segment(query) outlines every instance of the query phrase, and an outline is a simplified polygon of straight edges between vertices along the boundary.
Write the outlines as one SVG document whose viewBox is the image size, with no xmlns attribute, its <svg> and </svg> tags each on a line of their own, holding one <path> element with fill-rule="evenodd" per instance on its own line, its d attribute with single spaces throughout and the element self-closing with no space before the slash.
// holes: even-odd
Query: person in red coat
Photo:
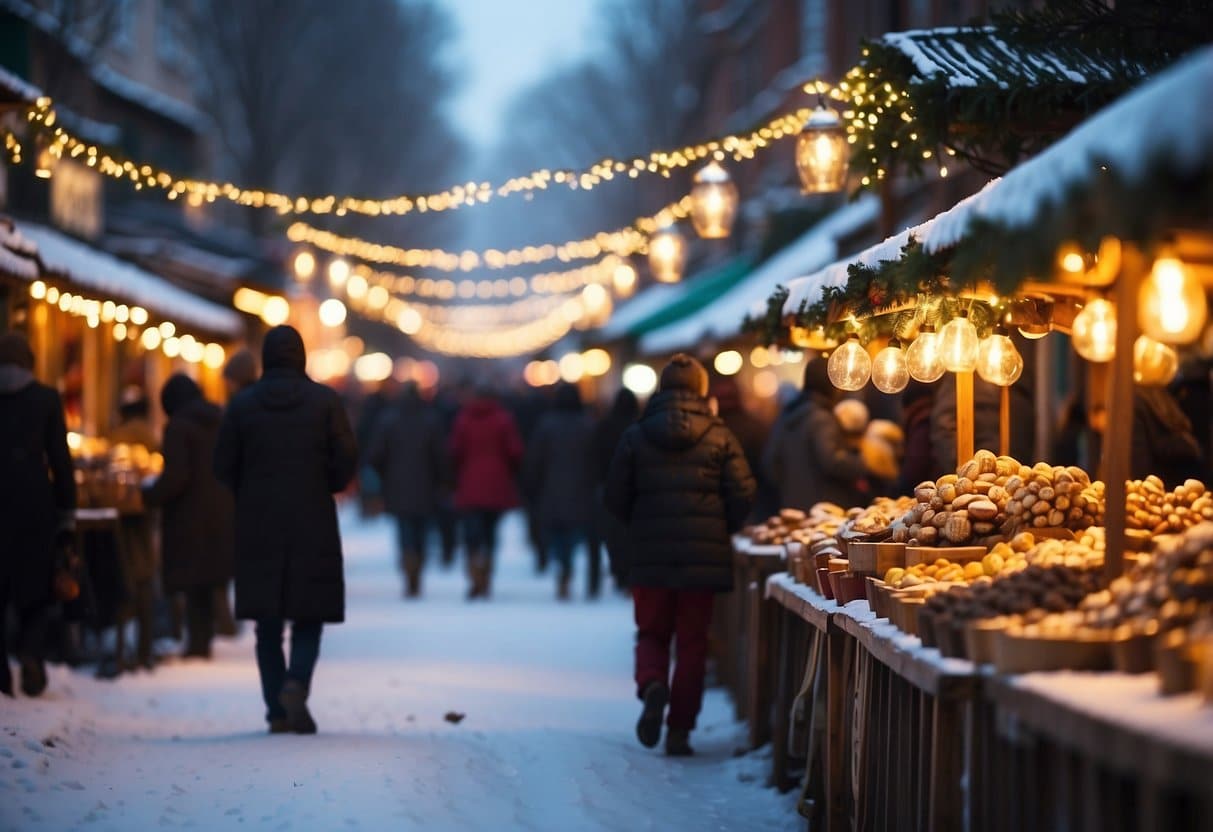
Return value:
<svg viewBox="0 0 1213 832">
<path fill-rule="evenodd" d="M 450 455 L 455 471 L 454 506 L 461 516 L 468 557 L 469 599 L 488 598 L 497 530 L 502 513 L 520 504 L 515 479 L 523 457 L 523 444 L 513 417 L 498 401 L 491 391 L 481 389 L 458 413 L 449 442 Z"/>
</svg>

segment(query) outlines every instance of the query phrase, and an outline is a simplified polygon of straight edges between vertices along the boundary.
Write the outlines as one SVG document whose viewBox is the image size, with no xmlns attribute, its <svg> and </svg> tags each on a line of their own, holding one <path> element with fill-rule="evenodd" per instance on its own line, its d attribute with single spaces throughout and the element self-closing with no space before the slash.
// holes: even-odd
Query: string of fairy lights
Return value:
<svg viewBox="0 0 1213 832">
<path fill-rule="evenodd" d="M 903 94 L 887 86 L 877 91 L 857 67 L 837 87 L 815 81 L 804 89 L 818 98 L 817 106 L 777 115 L 751 131 L 621 160 L 603 159 L 581 170 L 541 169 L 497 183 L 471 182 L 428 194 L 381 198 L 290 195 L 236 184 L 181 177 L 79 138 L 63 126 L 49 98 L 39 98 L 26 111 L 26 129 L 32 137 L 36 175 L 47 178 L 59 160 L 71 159 L 138 190 L 160 191 L 170 200 L 183 199 L 195 205 L 224 201 L 287 215 L 335 215 L 396 216 L 473 206 L 518 194 L 528 195 L 559 186 L 587 192 L 608 181 L 654 175 L 669 178 L 675 171 L 698 165 L 689 194 L 624 226 L 573 240 L 514 248 L 453 251 L 434 248 L 409 248 L 339 234 L 300 219 L 290 225 L 285 236 L 299 247 L 292 260 L 297 279 L 306 285 L 323 265 L 331 290 L 342 295 L 356 313 L 392 324 L 427 349 L 454 355 L 497 357 L 534 352 L 592 321 L 605 321 L 616 298 L 628 297 L 639 279 L 629 257 L 644 255 L 653 278 L 663 283 L 681 280 L 688 245 L 677 224 L 689 220 L 697 235 L 707 239 L 728 237 L 735 218 L 740 195 L 723 163 L 749 161 L 787 137 L 796 137 L 796 167 L 805 193 L 835 192 L 845 186 L 850 153 L 875 149 L 868 132 L 887 106 Z M 429 270 L 446 274 L 497 271 L 554 262 L 570 264 L 589 260 L 588 264 L 538 274 L 459 279 L 387 272 L 370 265 Z M 3 138 L 10 162 L 20 163 L 25 156 L 24 139 L 8 127 Z M 250 302 L 275 318 L 282 314 L 281 304 L 271 299 Z M 841 115 L 826 103 L 829 99 L 848 107 Z M 337 320 L 336 308 L 329 305 L 330 318 Z"/>
</svg>

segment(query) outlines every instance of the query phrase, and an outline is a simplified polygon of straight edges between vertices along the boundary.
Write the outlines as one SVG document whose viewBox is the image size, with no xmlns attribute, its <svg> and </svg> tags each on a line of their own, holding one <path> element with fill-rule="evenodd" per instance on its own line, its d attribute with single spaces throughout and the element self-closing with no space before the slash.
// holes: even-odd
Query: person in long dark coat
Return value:
<svg viewBox="0 0 1213 832">
<path fill-rule="evenodd" d="M 8 659 L 7 607 L 12 604 L 20 628 L 17 646 L 22 691 L 29 696 L 39 696 L 47 685 L 44 661 L 45 634 L 50 603 L 56 534 L 71 534 L 76 497 L 74 473 L 68 449 L 61 398 L 55 389 L 38 383 L 33 376 L 34 357 L 25 339 L 15 334 L 0 335 L 0 472 L 0 529 L 4 529 L 0 553 L 0 692 L 12 697 L 13 685 Z"/>
<path fill-rule="evenodd" d="M 784 507 L 807 510 L 820 501 L 833 502 L 845 508 L 866 503 L 868 496 L 865 481 L 868 473 L 858 449 L 849 444 L 833 412 L 841 394 L 829 381 L 825 358 L 812 358 L 806 365 L 801 396 L 776 422 L 764 453 L 764 465 Z"/>
<path fill-rule="evenodd" d="M 593 486 L 590 468 L 592 425 L 583 410 L 579 392 L 574 385 L 562 382 L 555 390 L 553 408 L 541 417 L 528 442 L 523 467 L 522 482 L 541 529 L 541 538 L 549 553 L 549 558 L 557 567 L 557 599 L 568 601 L 574 548 L 585 538 L 589 522 Z"/>
<path fill-rule="evenodd" d="M 383 416 L 373 436 L 366 457 L 380 478 L 385 509 L 396 518 L 401 567 L 406 579 L 405 597 L 416 597 L 420 594 L 422 572 L 425 562 L 427 535 L 441 504 L 448 477 L 445 434 L 438 414 L 422 397 L 416 383 L 405 384 L 397 402 Z"/>
<path fill-rule="evenodd" d="M 639 403 L 635 394 L 626 388 L 620 388 L 609 411 L 595 424 L 591 440 L 592 456 L 591 463 L 595 481 L 595 495 L 593 501 L 591 523 L 591 537 L 587 547 L 590 560 L 589 579 L 589 596 L 596 597 L 600 587 L 599 571 L 601 556 L 600 549 L 605 545 L 611 575 L 617 587 L 625 587 L 630 554 L 626 528 L 604 505 L 605 484 L 614 453 L 623 435 L 636 421 L 640 413 Z"/>
<path fill-rule="evenodd" d="M 163 438 L 164 469 L 158 479 L 143 491 L 144 505 L 161 508 L 161 575 L 164 592 L 185 594 L 187 639 L 184 657 L 210 658 L 214 627 L 214 599 L 217 588 L 226 584 L 233 575 L 233 509 L 231 495 L 216 479 L 212 465 L 222 410 L 204 398 L 199 386 L 185 374 L 173 374 L 161 389 L 161 405 L 168 419 Z"/>
<path fill-rule="evenodd" d="M 357 446 L 344 408 L 336 392 L 307 378 L 305 346 L 298 332 L 290 326 L 276 326 L 265 335 L 262 354 L 263 373 L 259 381 L 233 398 L 223 418 L 215 452 L 215 473 L 235 494 L 236 617 L 256 621 L 256 651 L 270 732 L 314 733 L 317 727 L 306 705 L 324 623 L 344 621 L 343 561 L 334 494 L 343 490 L 353 477 L 358 459 Z M 292 621 L 289 666 L 282 651 L 284 621 Z"/>
<path fill-rule="evenodd" d="M 651 398 L 640 421 L 625 433 L 610 467 L 605 496 L 607 507 L 628 526 L 634 550 L 629 570 L 637 629 L 635 680 L 644 705 L 636 732 L 642 744 L 651 748 L 659 742 L 665 705 L 670 704 L 666 742 L 666 754 L 684 756 L 693 753 L 688 742 L 702 704 L 709 630 L 714 594 L 733 587 L 733 553 L 730 536 L 742 527 L 755 495 L 756 484 L 738 440 L 712 412 L 707 401 L 708 377 L 705 369 L 692 358 L 679 353 L 662 371 L 659 392 Z M 670 680 L 670 646 L 677 638 L 677 663 Z"/>
</svg>

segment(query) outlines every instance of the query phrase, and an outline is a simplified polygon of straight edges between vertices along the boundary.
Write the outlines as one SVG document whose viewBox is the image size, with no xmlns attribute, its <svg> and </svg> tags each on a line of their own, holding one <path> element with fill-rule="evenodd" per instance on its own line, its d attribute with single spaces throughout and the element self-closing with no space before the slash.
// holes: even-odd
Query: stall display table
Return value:
<svg viewBox="0 0 1213 832">
<path fill-rule="evenodd" d="M 780 546 L 754 544 L 738 535 L 734 540 L 734 590 L 725 610 L 716 618 L 730 627 L 724 637 L 727 652 L 722 663 L 726 668 L 723 680 L 734 696 L 738 718 L 747 723 L 749 748 L 757 748 L 770 739 L 772 694 L 770 682 L 772 667 L 776 660 L 773 635 L 776 625 L 774 611 L 763 603 L 764 586 L 768 578 L 786 569 L 784 548 Z"/>
</svg>

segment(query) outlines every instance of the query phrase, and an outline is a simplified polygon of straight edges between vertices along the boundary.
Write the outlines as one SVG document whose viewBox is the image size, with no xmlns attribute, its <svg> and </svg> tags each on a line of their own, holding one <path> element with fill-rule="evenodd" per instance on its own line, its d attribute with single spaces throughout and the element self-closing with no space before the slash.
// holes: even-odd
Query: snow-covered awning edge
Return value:
<svg viewBox="0 0 1213 832">
<path fill-rule="evenodd" d="M 1155 161 L 1163 158 L 1174 171 L 1196 173 L 1213 163 L 1213 112 L 1193 90 L 1213 89 L 1213 47 L 1207 47 L 1188 57 L 1099 112 L 1049 148 L 936 217 L 852 256 L 838 261 L 788 286 L 789 294 L 783 306 L 783 315 L 792 315 L 821 298 L 823 289 L 846 285 L 849 265 L 876 266 L 882 261 L 899 259 L 904 246 L 913 239 L 930 254 L 964 245 L 975 223 L 994 224 L 1025 231 L 1032 230 L 1040 215 L 1083 189 L 1092 189 L 1106 166 L 1114 167 L 1117 178 L 1128 185 L 1141 188 Z"/>
<path fill-rule="evenodd" d="M 210 334 L 236 338 L 244 333 L 242 318 L 234 310 L 199 297 L 157 276 L 50 228 L 33 223 L 21 222 L 18 229 L 21 239 L 36 249 L 35 253 L 46 274 L 35 273 L 24 277 L 29 280 L 60 275 L 83 291 L 101 293 L 104 299 L 118 299 L 143 306 L 157 317 Z"/>
</svg>

